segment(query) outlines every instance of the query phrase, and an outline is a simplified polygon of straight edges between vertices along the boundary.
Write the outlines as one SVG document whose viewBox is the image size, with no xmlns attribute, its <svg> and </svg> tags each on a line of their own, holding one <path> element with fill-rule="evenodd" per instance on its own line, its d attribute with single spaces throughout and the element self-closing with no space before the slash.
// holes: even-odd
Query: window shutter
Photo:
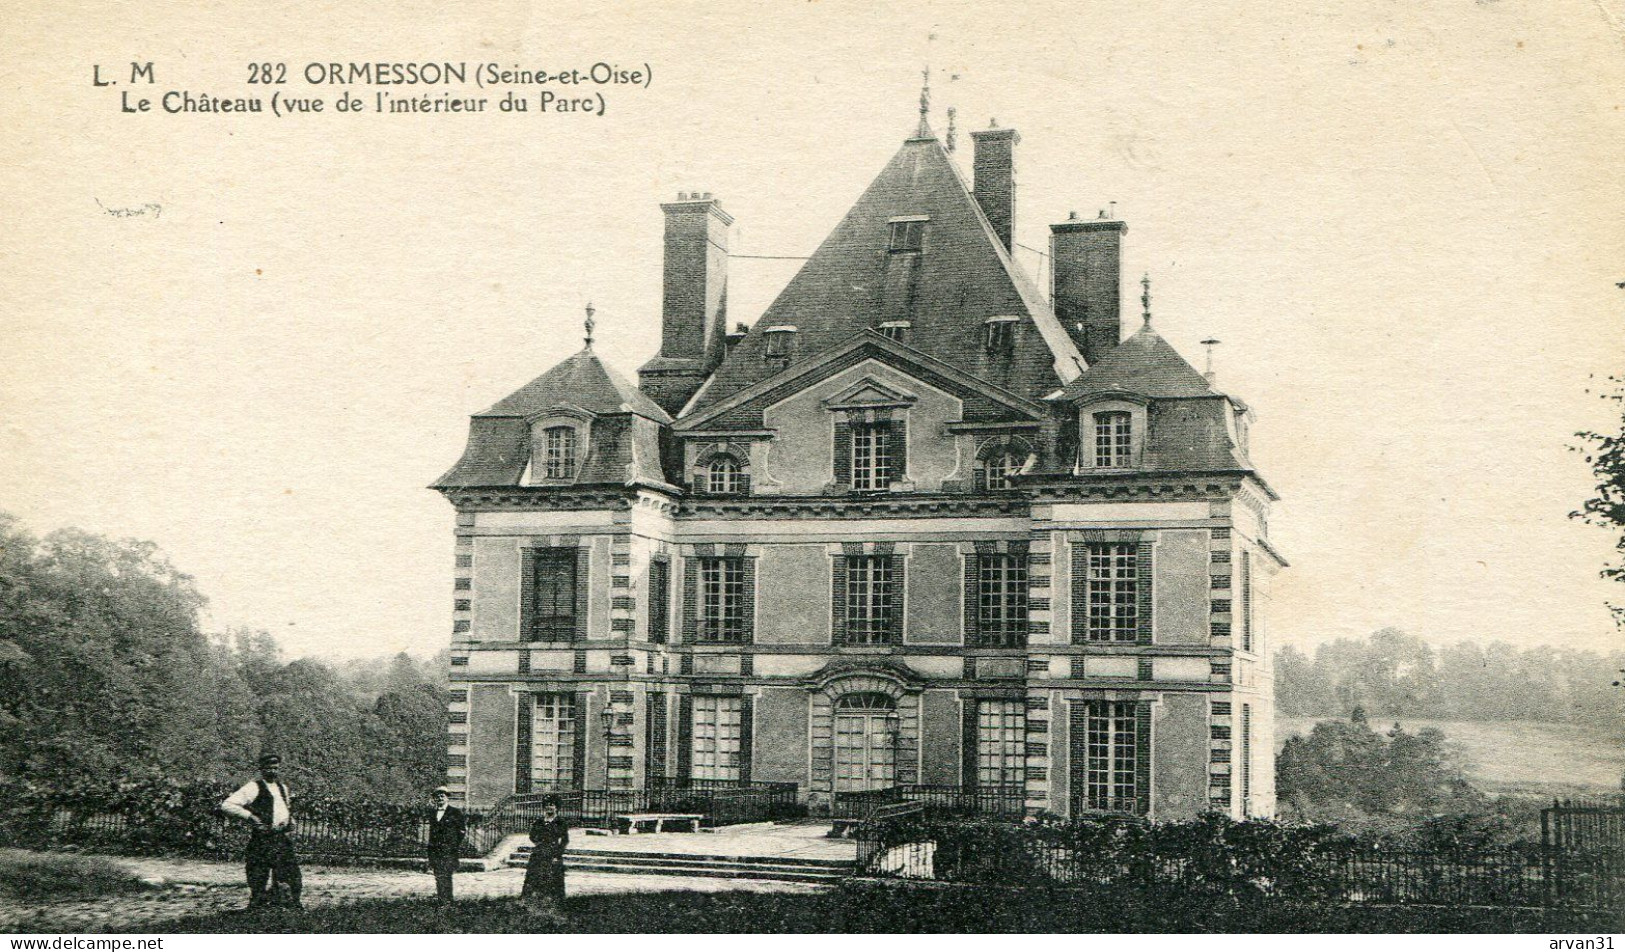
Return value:
<svg viewBox="0 0 1625 952">
<path fill-rule="evenodd" d="M 1153 644 L 1153 584 L 1152 543 L 1145 541 L 1138 543 L 1136 556 L 1137 576 L 1137 643 L 1144 645 Z"/>
<path fill-rule="evenodd" d="M 1253 651 L 1252 610 L 1252 593 L 1250 563 L 1250 551 L 1243 549 L 1241 567 L 1241 605 L 1242 650 Z"/>
<path fill-rule="evenodd" d="M 738 490 L 740 494 L 747 495 L 751 494 L 751 478 L 748 472 L 744 472 L 738 475 Z"/>
<path fill-rule="evenodd" d="M 980 554 L 973 553 L 965 555 L 963 573 L 964 584 L 963 589 L 963 643 L 967 646 L 978 646 L 981 642 L 979 623 L 979 604 Z"/>
<path fill-rule="evenodd" d="M 907 435 L 906 420 L 899 418 L 890 421 L 888 434 L 889 450 L 891 462 L 887 482 L 898 482 L 907 479 Z"/>
<path fill-rule="evenodd" d="M 834 481 L 838 489 L 844 491 L 850 489 L 852 481 L 851 465 L 852 459 L 852 427 L 847 418 L 843 415 L 837 417 L 834 427 L 833 452 L 833 469 Z"/>
<path fill-rule="evenodd" d="M 888 635 L 891 644 L 902 645 L 904 640 L 904 615 L 906 600 L 906 559 L 900 555 L 889 556 L 891 579 L 891 588 L 888 609 Z"/>
<path fill-rule="evenodd" d="M 590 561 L 590 548 L 586 546 L 577 547 L 574 584 L 574 636 L 576 640 L 585 640 L 588 636 L 588 601 Z"/>
<path fill-rule="evenodd" d="M 962 770 L 961 785 L 964 790 L 974 792 L 978 784 L 977 758 L 978 720 L 977 701 L 973 698 L 965 698 L 962 702 L 962 748 L 961 752 Z"/>
<path fill-rule="evenodd" d="M 976 460 L 973 464 L 973 487 L 975 492 L 983 492 L 987 491 L 987 461 L 983 460 Z"/>
<path fill-rule="evenodd" d="M 847 557 L 843 555 L 833 557 L 832 578 L 832 642 L 838 645 L 846 643 L 847 631 L 846 607 L 847 587 Z"/>
<path fill-rule="evenodd" d="M 752 644 L 754 640 L 755 598 L 755 557 L 741 557 L 739 561 L 741 565 L 742 582 L 741 603 L 742 627 L 740 635 L 740 644 Z"/>
<path fill-rule="evenodd" d="M 590 693 L 582 692 L 575 695 L 573 742 L 572 785 L 575 790 L 585 790 L 587 734 L 592 720 L 588 717 Z"/>
<path fill-rule="evenodd" d="M 519 641 L 527 642 L 536 640 L 534 613 L 535 589 L 535 578 L 538 567 L 538 552 L 534 549 L 523 549 L 521 555 Z"/>
<path fill-rule="evenodd" d="M 647 782 L 652 785 L 666 779 L 667 695 L 660 693 L 647 694 L 645 746 Z"/>
<path fill-rule="evenodd" d="M 747 783 L 751 781 L 753 755 L 753 698 L 749 696 L 741 697 L 740 730 L 740 768 L 739 775 L 741 783 Z"/>
<path fill-rule="evenodd" d="M 1088 549 L 1087 543 L 1076 541 L 1071 544 L 1071 565 L 1070 588 L 1071 616 L 1071 643 L 1076 644 L 1086 644 L 1089 640 Z"/>
<path fill-rule="evenodd" d="M 517 696 L 517 707 L 515 773 L 514 791 L 516 794 L 529 793 L 532 789 L 532 721 L 534 705 L 534 694 L 522 693 Z"/>
<path fill-rule="evenodd" d="M 692 777 L 692 754 L 693 704 L 692 695 L 679 695 L 677 730 L 677 775 L 679 781 L 686 784 Z"/>
<path fill-rule="evenodd" d="M 684 558 L 684 583 L 682 605 L 683 616 L 682 621 L 682 639 L 685 644 L 692 644 L 696 641 L 698 590 L 698 568 L 699 560 L 692 556 Z"/>
<path fill-rule="evenodd" d="M 1142 701 L 1136 704 L 1135 715 L 1135 812 L 1144 815 L 1150 812 L 1151 748 L 1151 703 Z"/>
</svg>

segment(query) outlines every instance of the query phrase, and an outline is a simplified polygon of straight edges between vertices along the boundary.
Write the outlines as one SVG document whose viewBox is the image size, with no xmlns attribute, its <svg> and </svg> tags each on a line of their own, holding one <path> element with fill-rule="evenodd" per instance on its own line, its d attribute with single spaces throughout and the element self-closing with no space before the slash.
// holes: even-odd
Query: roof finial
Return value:
<svg viewBox="0 0 1625 952">
<path fill-rule="evenodd" d="M 1142 278 L 1142 293 L 1141 297 L 1142 307 L 1142 316 L 1145 324 L 1148 328 L 1152 319 L 1150 307 L 1150 281 L 1149 274 L 1147 271 Z"/>
<path fill-rule="evenodd" d="M 1204 376 L 1210 386 L 1214 385 L 1216 378 L 1213 361 L 1214 353 L 1214 347 L 1222 342 L 1215 338 L 1209 338 L 1200 342 L 1206 349 L 1206 367 Z"/>
<path fill-rule="evenodd" d="M 595 323 L 594 319 L 595 309 L 590 301 L 586 305 L 585 312 L 586 316 L 584 321 L 585 335 L 585 345 L 586 349 L 590 350 L 593 344 Z"/>
<path fill-rule="evenodd" d="M 956 111 L 955 107 L 950 106 L 947 110 L 946 150 L 951 153 L 955 151 L 956 143 Z"/>
<path fill-rule="evenodd" d="M 917 138 L 928 138 L 931 134 L 928 122 L 928 114 L 930 106 L 930 69 L 928 64 L 922 72 L 923 82 L 920 98 L 920 121 L 917 133 Z"/>
</svg>

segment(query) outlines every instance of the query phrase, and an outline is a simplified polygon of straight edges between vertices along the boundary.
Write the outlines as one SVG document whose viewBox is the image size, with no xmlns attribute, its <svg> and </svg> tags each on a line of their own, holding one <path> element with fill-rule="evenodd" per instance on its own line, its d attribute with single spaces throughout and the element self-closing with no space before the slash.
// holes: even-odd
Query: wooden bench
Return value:
<svg viewBox="0 0 1625 952">
<path fill-rule="evenodd" d="M 624 833 L 699 832 L 706 816 L 698 814 L 649 813 L 620 814 L 616 818 L 618 826 L 624 824 Z M 673 824 L 682 828 L 677 830 L 672 829 Z"/>
</svg>

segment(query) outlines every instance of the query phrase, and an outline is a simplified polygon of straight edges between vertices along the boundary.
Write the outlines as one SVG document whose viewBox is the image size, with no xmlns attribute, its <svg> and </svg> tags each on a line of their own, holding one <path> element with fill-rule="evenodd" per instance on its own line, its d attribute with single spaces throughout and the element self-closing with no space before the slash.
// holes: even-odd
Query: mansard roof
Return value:
<svg viewBox="0 0 1625 952">
<path fill-rule="evenodd" d="M 583 459 L 573 485 L 612 484 L 668 485 L 661 468 L 658 425 L 671 423 L 670 416 L 617 372 L 607 366 L 588 348 L 575 354 L 487 410 L 473 416 L 465 452 L 456 465 L 431 486 L 442 489 L 520 486 L 531 457 L 531 423 L 550 414 L 592 420 Z"/>
<path fill-rule="evenodd" d="M 702 414 L 733 395 L 780 372 L 780 365 L 766 358 L 766 328 L 789 325 L 796 327 L 795 361 L 824 352 L 887 321 L 910 321 L 909 345 L 969 375 L 1025 398 L 1039 398 L 1077 375 L 1083 364 L 1074 342 L 1002 245 L 949 155 L 934 137 L 917 137 L 906 142 L 743 339 L 732 350 L 680 416 Z M 923 253 L 893 253 L 888 250 L 893 218 L 928 217 Z M 984 321 L 999 316 L 1020 318 L 1009 353 L 988 353 L 984 345 Z"/>
<path fill-rule="evenodd" d="M 1220 396 L 1208 383 L 1204 376 L 1193 368 L 1159 335 L 1148 325 L 1111 350 L 1063 388 L 1053 399 L 1071 402 L 1096 394 L 1114 391 L 1131 393 L 1154 399 L 1169 399 Z"/>
<path fill-rule="evenodd" d="M 561 405 L 573 406 L 596 414 L 633 413 L 664 423 L 671 423 L 671 417 L 640 390 L 615 370 L 604 364 L 590 348 L 584 348 L 476 417 L 531 417 Z"/>
</svg>

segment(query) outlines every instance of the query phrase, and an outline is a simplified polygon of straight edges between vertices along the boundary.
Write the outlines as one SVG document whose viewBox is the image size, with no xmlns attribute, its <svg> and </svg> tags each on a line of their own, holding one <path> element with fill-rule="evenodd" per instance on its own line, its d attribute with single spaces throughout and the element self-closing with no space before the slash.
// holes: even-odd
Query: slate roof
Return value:
<svg viewBox="0 0 1625 952">
<path fill-rule="evenodd" d="M 462 459 L 431 486 L 441 489 L 519 486 L 531 456 L 530 419 L 555 407 L 570 406 L 595 414 L 589 441 L 574 485 L 638 483 L 667 486 L 661 467 L 658 424 L 670 424 L 670 416 L 617 372 L 602 363 L 590 349 L 583 349 L 472 419 L 469 438 Z"/>
<path fill-rule="evenodd" d="M 1063 388 L 1054 399 L 1069 402 L 1093 394 L 1108 391 L 1125 391 L 1156 399 L 1220 396 L 1210 386 L 1203 375 L 1194 369 L 1161 337 L 1148 324 L 1102 357 Z"/>
<path fill-rule="evenodd" d="M 1071 338 L 1005 250 L 948 154 L 934 137 L 909 138 L 744 338 L 730 353 L 680 416 L 695 414 L 780 371 L 780 365 L 765 359 L 765 329 L 783 325 L 796 326 L 795 362 L 818 355 L 888 321 L 909 320 L 908 345 L 986 382 L 1031 400 L 1052 392 L 1082 369 L 1082 361 Z M 905 216 L 929 216 L 923 254 L 890 253 L 890 219 Z M 988 354 L 983 344 L 984 320 L 996 316 L 1018 316 L 1013 348 L 1006 354 Z"/>
<path fill-rule="evenodd" d="M 561 404 L 578 407 L 595 413 L 613 413 L 632 412 L 663 423 L 671 423 L 671 417 L 640 390 L 615 370 L 605 365 L 590 348 L 585 348 L 475 417 L 529 417 Z"/>
</svg>

